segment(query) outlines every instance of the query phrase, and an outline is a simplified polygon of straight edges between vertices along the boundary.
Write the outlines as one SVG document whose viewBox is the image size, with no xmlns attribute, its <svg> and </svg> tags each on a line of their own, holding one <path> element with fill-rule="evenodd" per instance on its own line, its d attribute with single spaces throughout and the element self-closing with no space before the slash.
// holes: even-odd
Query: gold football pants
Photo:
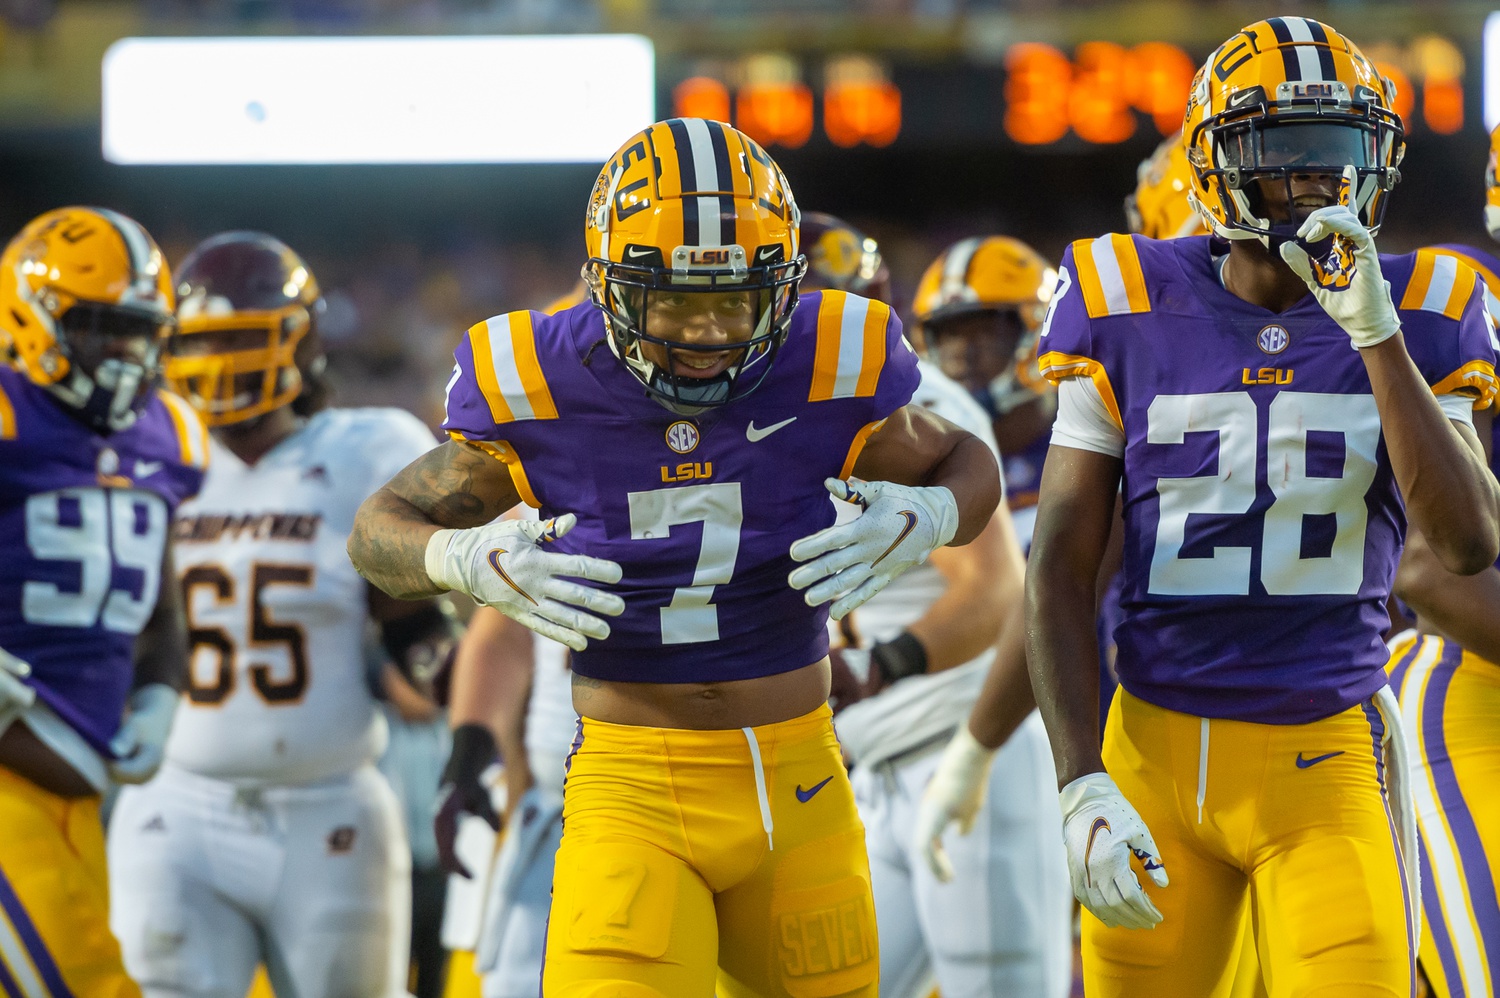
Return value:
<svg viewBox="0 0 1500 998">
<path fill-rule="evenodd" d="M 8 998 L 140 998 L 140 991 L 125 973 L 119 945 L 110 930 L 105 846 L 98 796 L 69 800 L 50 793 L 0 766 L 0 994 Z"/>
<path fill-rule="evenodd" d="M 1157 707 L 1120 690 L 1109 718 L 1104 745 L 1105 766 L 1152 833 L 1171 883 L 1164 889 L 1140 878 L 1165 920 L 1151 931 L 1106 927 L 1086 911 L 1082 922 L 1085 989 L 1090 998 L 1222 997 L 1231 993 L 1247 916 L 1251 920 L 1266 991 L 1273 998 L 1390 998 L 1414 993 L 1414 920 L 1396 829 L 1384 788 L 1383 716 L 1369 701 L 1317 722 L 1284 726 L 1199 718 Z"/>
<path fill-rule="evenodd" d="M 1422 966 L 1439 998 L 1478 998 L 1495 994 L 1500 978 L 1500 883 L 1495 879 L 1500 861 L 1500 667 L 1440 638 L 1411 632 L 1394 641 L 1389 669 L 1415 756 L 1414 794 L 1421 842 L 1423 919 L 1420 955 Z"/>
<path fill-rule="evenodd" d="M 708 731 L 650 728 L 582 720 L 567 774 L 562 842 L 557 856 L 541 993 L 549 998 L 829 998 L 846 995 L 875 997 L 879 963 L 865 840 L 826 705 L 805 716 L 763 727 Z"/>
</svg>

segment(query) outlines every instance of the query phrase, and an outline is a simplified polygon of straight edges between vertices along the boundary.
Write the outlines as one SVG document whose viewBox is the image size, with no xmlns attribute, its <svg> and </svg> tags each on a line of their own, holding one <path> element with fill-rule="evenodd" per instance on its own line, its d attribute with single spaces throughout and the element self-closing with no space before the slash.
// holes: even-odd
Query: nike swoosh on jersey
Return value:
<svg viewBox="0 0 1500 998">
<path fill-rule="evenodd" d="M 917 516 L 913 511 L 903 510 L 898 514 L 906 519 L 906 524 L 895 539 L 880 556 L 871 563 L 872 568 L 877 565 L 904 541 L 917 524 Z"/>
<path fill-rule="evenodd" d="M 534 605 L 540 605 L 534 598 L 512 580 L 498 561 L 498 556 L 506 554 L 506 549 L 496 549 L 489 551 L 488 560 L 491 567 L 500 577 L 504 582 L 520 595 Z"/>
<path fill-rule="evenodd" d="M 1111 827 L 1107 819 L 1101 816 L 1095 819 L 1091 826 L 1085 852 L 1084 863 L 1088 885 L 1092 886 L 1091 868 L 1089 862 L 1096 835 L 1101 831 L 1111 831 Z"/>
<path fill-rule="evenodd" d="M 1339 750 L 1310 758 L 1304 758 L 1300 751 L 1296 759 L 1296 766 L 1300 769 L 1306 769 L 1330 758 L 1340 755 L 1345 754 L 1343 750 Z"/>
<path fill-rule="evenodd" d="M 751 442 L 757 442 L 795 421 L 798 418 L 794 416 L 766 427 L 757 428 L 752 420 L 746 428 L 746 438 Z"/>
<path fill-rule="evenodd" d="M 833 777 L 831 776 L 826 778 L 809 789 L 804 792 L 799 783 L 795 788 L 795 793 L 799 802 L 805 803 L 812 799 L 820 790 L 830 782 Z"/>
<path fill-rule="evenodd" d="M 142 479 L 150 477 L 160 471 L 164 466 L 162 462 L 156 461 L 148 461 L 136 460 L 134 468 L 134 479 Z"/>
</svg>

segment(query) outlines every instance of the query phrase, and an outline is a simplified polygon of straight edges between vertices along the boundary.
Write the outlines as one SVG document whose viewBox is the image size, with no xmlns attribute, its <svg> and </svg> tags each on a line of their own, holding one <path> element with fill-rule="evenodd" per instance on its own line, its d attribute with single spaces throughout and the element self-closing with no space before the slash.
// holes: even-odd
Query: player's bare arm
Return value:
<svg viewBox="0 0 1500 998">
<path fill-rule="evenodd" d="M 1000 501 L 1001 491 L 998 463 L 983 441 L 931 411 L 917 406 L 906 406 L 894 413 L 879 430 L 872 434 L 854 467 L 853 476 L 868 481 L 889 481 L 904 485 L 947 487 L 953 494 L 959 513 L 957 529 L 950 544 L 968 544 L 985 528 Z"/>
<path fill-rule="evenodd" d="M 929 559 L 949 584 L 947 589 L 907 630 L 921 642 L 926 652 L 927 672 L 938 672 L 971 660 L 996 642 L 1012 608 L 1021 604 L 1025 566 L 1007 508 L 1001 505 L 975 540 L 962 547 L 946 547 L 935 550 Z"/>
<path fill-rule="evenodd" d="M 506 466 L 473 444 L 450 440 L 417 459 L 364 502 L 357 514 L 348 544 L 349 556 L 362 575 L 381 590 L 400 599 L 414 599 L 446 591 L 430 578 L 424 567 L 426 546 L 433 533 L 442 528 L 464 529 L 488 523 L 521 501 Z"/>
<path fill-rule="evenodd" d="M 1026 581 L 1027 656 L 1034 694 L 1050 735 L 1060 788 L 1087 774 L 1103 771 L 1099 737 L 1098 645 L 1094 622 L 1097 578 L 1109 542 L 1122 466 L 1120 459 L 1081 449 L 1054 446 L 1048 452 Z"/>
</svg>

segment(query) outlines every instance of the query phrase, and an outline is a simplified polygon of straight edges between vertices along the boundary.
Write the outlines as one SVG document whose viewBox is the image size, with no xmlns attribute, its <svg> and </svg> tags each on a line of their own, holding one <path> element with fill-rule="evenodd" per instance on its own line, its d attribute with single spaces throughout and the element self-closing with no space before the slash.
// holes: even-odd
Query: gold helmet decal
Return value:
<svg viewBox="0 0 1500 998">
<path fill-rule="evenodd" d="M 1500 240 L 1500 182 L 1496 182 L 1497 161 L 1500 161 L 1500 124 L 1490 132 L 1490 152 L 1485 176 L 1486 196 L 1485 219 L 1486 227 L 1492 238 Z"/>
<path fill-rule="evenodd" d="M 174 295 L 169 267 L 152 237 L 136 221 L 106 208 L 68 207 L 43 214 L 27 225 L 0 254 L 0 352 L 33 382 L 46 388 L 88 424 L 101 431 L 118 431 L 131 425 L 142 410 L 159 376 L 158 357 L 173 324 Z M 134 358 L 103 355 L 98 348 L 104 337 L 133 336 L 145 346 Z"/>
<path fill-rule="evenodd" d="M 1357 181 L 1351 206 L 1371 232 L 1378 231 L 1390 194 L 1400 177 L 1397 167 L 1404 152 L 1402 123 L 1392 108 L 1394 88 L 1349 39 L 1317 21 L 1299 17 L 1275 17 L 1247 26 L 1215 50 L 1195 77 L 1184 121 L 1184 139 L 1192 172 L 1192 197 L 1215 233 L 1227 239 L 1257 238 L 1266 243 L 1289 236 L 1297 224 L 1283 225 L 1278 233 L 1262 208 L 1261 183 L 1285 184 L 1289 201 L 1292 175 L 1341 174 L 1345 166 L 1356 167 Z"/>
<path fill-rule="evenodd" d="M 1125 211 L 1131 231 L 1155 239 L 1163 239 L 1202 235 L 1209 231 L 1189 199 L 1193 177 L 1180 131 L 1164 139 L 1150 157 L 1142 161 L 1137 168 L 1137 188 L 1125 200 Z"/>
<path fill-rule="evenodd" d="M 607 315 L 611 348 L 652 397 L 674 411 L 691 414 L 735 400 L 758 387 L 784 339 L 806 262 L 798 246 L 799 211 L 781 169 L 755 141 L 723 122 L 678 117 L 654 124 L 628 140 L 601 171 L 590 198 L 585 230 L 589 259 L 582 271 L 593 301 Z M 729 369 L 710 379 L 689 377 L 674 367 L 673 354 L 697 348 L 656 336 L 646 325 L 646 303 L 652 294 L 688 295 L 738 290 L 754 296 L 754 331 Z M 667 362 L 661 366 L 647 357 L 646 344 L 664 348 Z"/>
</svg>

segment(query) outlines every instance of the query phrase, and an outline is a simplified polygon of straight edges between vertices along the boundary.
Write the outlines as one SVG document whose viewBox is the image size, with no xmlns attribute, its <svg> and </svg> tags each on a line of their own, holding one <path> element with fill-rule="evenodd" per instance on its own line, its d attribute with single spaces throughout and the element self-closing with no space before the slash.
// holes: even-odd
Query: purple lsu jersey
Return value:
<svg viewBox="0 0 1500 998">
<path fill-rule="evenodd" d="M 1041 370 L 1051 381 L 1089 376 L 1125 440 L 1122 488 L 1125 534 L 1121 621 L 1116 630 L 1118 678 L 1131 693 L 1158 706 L 1195 715 L 1270 723 L 1303 723 L 1333 715 L 1368 697 L 1384 684 L 1386 601 L 1405 535 L 1404 508 L 1384 446 L 1380 418 L 1363 363 L 1346 334 L 1310 296 L 1278 314 L 1245 302 L 1221 287 L 1208 236 L 1162 241 L 1119 235 L 1074 242 L 1065 255 L 1041 344 Z M 1381 256 L 1382 270 L 1398 308 L 1407 350 L 1436 394 L 1464 393 L 1487 405 L 1494 393 L 1494 352 L 1474 271 L 1425 249 L 1407 256 Z"/>
<path fill-rule="evenodd" d="M 916 357 L 902 336 L 899 319 L 883 304 L 840 292 L 804 294 L 792 315 L 787 338 L 758 389 L 746 398 L 692 417 L 676 416 L 651 399 L 605 343 L 604 315 L 588 302 L 550 316 L 534 312 L 510 313 L 473 326 L 457 350 L 444 427 L 453 438 L 478 444 L 506 463 L 523 498 L 547 517 L 573 512 L 578 526 L 555 542 L 556 550 L 610 559 L 622 565 L 623 615 L 610 619 L 611 636 L 572 656 L 574 671 L 603 680 L 673 683 L 745 679 L 793 670 L 816 662 L 827 653 L 826 606 L 814 609 L 788 583 L 791 543 L 833 523 L 835 512 L 823 480 L 848 476 L 866 439 L 878 424 L 909 401 L 919 381 Z"/>
<path fill-rule="evenodd" d="M 1486 304 L 1493 324 L 1500 321 L 1500 259 L 1490 252 L 1474 247 L 1458 244 L 1445 244 L 1431 247 L 1436 253 L 1455 257 L 1474 269 L 1484 284 Z M 1500 478 L 1500 420 L 1493 420 L 1491 427 L 1491 453 L 1490 466 L 1493 473 Z"/>
<path fill-rule="evenodd" d="M 135 640 L 156 607 L 170 520 L 176 506 L 199 490 L 208 453 L 208 434 L 185 401 L 160 392 L 132 427 L 109 436 L 98 435 L 74 419 L 52 395 L 9 366 L 0 366 L 0 583 L 0 646 L 32 666 L 30 684 L 43 701 L 107 758 L 133 680 Z"/>
</svg>

